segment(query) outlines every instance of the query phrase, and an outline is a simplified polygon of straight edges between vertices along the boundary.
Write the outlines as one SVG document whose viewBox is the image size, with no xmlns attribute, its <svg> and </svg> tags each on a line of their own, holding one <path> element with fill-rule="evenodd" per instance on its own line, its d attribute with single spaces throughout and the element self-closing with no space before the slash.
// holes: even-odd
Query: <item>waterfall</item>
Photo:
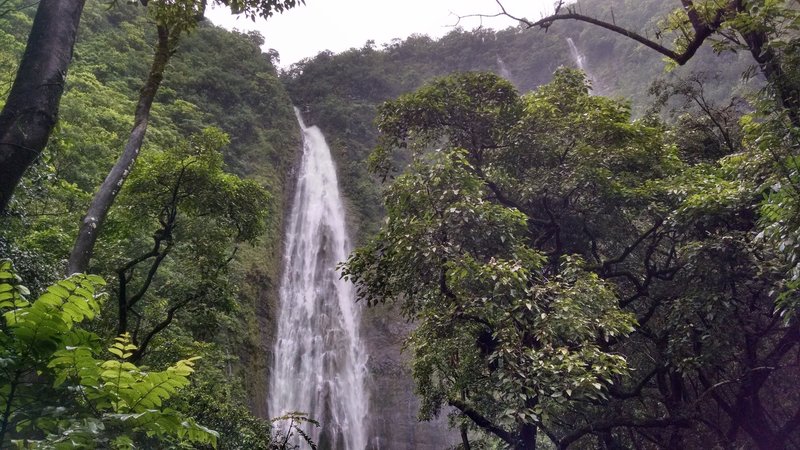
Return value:
<svg viewBox="0 0 800 450">
<path fill-rule="evenodd" d="M 299 112 L 294 109 L 303 134 L 303 154 L 285 240 L 284 269 L 280 290 L 280 304 L 268 409 L 271 417 L 278 417 L 294 411 L 306 413 L 321 424 L 321 428 L 307 427 L 307 432 L 322 449 L 349 450 L 364 450 L 367 445 L 366 351 L 359 335 L 360 309 L 354 300 L 354 290 L 351 284 L 340 279 L 335 266 L 347 257 L 350 247 L 334 164 L 324 136 L 316 126 L 306 127 Z"/>
<path fill-rule="evenodd" d="M 585 64 L 585 57 L 580 51 L 577 47 L 572 38 L 567 38 L 567 40 L 570 50 L 571 55 L 576 64 L 580 70 L 584 71 L 588 75 L 588 71 Z"/>
<path fill-rule="evenodd" d="M 503 60 L 499 56 L 496 56 L 496 60 L 499 72 L 500 75 L 507 80 L 511 80 L 512 79 L 512 75 L 510 71 L 507 67 Z"/>
<path fill-rule="evenodd" d="M 597 80 L 589 70 L 586 63 L 586 59 L 584 54 L 579 50 L 577 46 L 574 42 L 572 38 L 566 38 L 567 42 L 569 46 L 571 56 L 578 68 L 584 72 L 595 94 L 599 94 L 599 89 L 598 85 Z"/>
</svg>

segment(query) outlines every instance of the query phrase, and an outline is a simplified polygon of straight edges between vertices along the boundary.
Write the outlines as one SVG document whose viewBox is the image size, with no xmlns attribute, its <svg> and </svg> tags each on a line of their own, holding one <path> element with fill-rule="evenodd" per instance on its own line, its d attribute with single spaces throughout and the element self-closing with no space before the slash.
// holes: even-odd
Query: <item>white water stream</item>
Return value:
<svg viewBox="0 0 800 450">
<path fill-rule="evenodd" d="M 577 47 L 572 38 L 566 38 L 567 42 L 569 46 L 571 55 L 579 69 L 587 73 L 588 76 L 587 69 L 585 63 L 585 57 L 580 51 Z"/>
<path fill-rule="evenodd" d="M 510 71 L 502 59 L 498 56 L 496 56 L 496 60 L 498 67 L 500 76 L 501 76 L 507 80 L 510 81 L 512 80 L 512 75 Z"/>
<path fill-rule="evenodd" d="M 572 38 L 566 38 L 569 47 L 570 53 L 578 68 L 585 73 L 592 87 L 592 91 L 597 95 L 599 91 L 598 81 L 590 71 L 586 63 L 585 55 L 582 53 L 574 42 Z"/>
<path fill-rule="evenodd" d="M 322 449 L 345 450 L 365 450 L 367 443 L 368 395 L 366 391 L 366 370 L 367 355 L 359 334 L 360 308 L 354 301 L 354 290 L 351 284 L 340 279 L 335 266 L 347 258 L 350 247 L 334 164 L 324 136 L 316 126 L 306 127 L 299 112 L 295 110 L 303 135 L 304 149 L 286 236 L 283 275 L 280 290 L 280 311 L 270 384 L 269 417 L 278 417 L 290 412 L 303 412 L 321 423 L 321 428 L 306 427 L 307 432 Z M 307 448 L 296 436 L 295 443 Z"/>
</svg>

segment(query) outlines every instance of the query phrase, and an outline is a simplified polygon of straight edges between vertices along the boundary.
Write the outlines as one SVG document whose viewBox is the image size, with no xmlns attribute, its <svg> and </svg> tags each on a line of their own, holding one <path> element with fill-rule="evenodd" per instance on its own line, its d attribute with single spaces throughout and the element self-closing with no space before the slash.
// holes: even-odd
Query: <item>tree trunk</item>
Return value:
<svg viewBox="0 0 800 450">
<path fill-rule="evenodd" d="M 519 438 L 514 447 L 515 450 L 536 450 L 537 446 L 537 434 L 538 430 L 536 425 L 527 423 L 521 425 L 519 432 Z"/>
<path fill-rule="evenodd" d="M 24 54 L 5 105 L 0 113 L 0 213 L 5 211 L 15 188 L 25 171 L 42 152 L 56 123 L 59 105 L 63 92 L 67 70 L 72 57 L 80 19 L 85 0 L 41 0 L 35 16 Z"/>
<path fill-rule="evenodd" d="M 177 36 L 170 38 L 170 30 L 166 26 L 158 25 L 158 41 L 151 69 L 145 84 L 141 90 L 134 117 L 134 125 L 123 152 L 109 173 L 93 198 L 89 208 L 82 221 L 76 241 L 69 258 L 67 275 L 86 271 L 92 256 L 94 246 L 108 212 L 133 167 L 141 149 L 146 132 L 151 108 L 155 96 L 163 79 L 164 71 L 172 54 L 172 42 Z"/>
<path fill-rule="evenodd" d="M 469 441 L 467 428 L 464 424 L 460 428 L 460 434 L 462 441 L 462 450 L 471 450 L 470 442 Z"/>
<path fill-rule="evenodd" d="M 753 58 L 757 62 L 762 73 L 770 84 L 775 96 L 776 103 L 785 110 L 793 126 L 800 127 L 800 94 L 798 88 L 784 72 L 781 59 L 772 48 L 768 47 L 769 36 L 762 32 L 743 33 L 743 36 Z"/>
</svg>

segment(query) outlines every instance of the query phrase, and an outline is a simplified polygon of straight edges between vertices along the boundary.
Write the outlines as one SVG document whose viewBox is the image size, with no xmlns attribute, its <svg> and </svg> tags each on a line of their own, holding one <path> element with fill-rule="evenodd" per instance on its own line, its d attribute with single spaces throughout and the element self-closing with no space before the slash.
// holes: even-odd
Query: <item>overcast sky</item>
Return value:
<svg viewBox="0 0 800 450">
<path fill-rule="evenodd" d="M 495 0 L 306 0 L 306 5 L 272 17 L 267 21 L 259 20 L 255 23 L 243 17 L 233 17 L 227 10 L 219 9 L 211 11 L 208 15 L 215 24 L 242 30 L 259 30 L 266 40 L 264 49 L 275 48 L 280 54 L 281 66 L 285 67 L 306 57 L 311 57 L 324 50 L 339 52 L 354 47 L 362 47 L 367 40 L 372 39 L 378 44 L 390 42 L 394 38 L 404 38 L 415 33 L 439 37 L 449 32 L 458 21 L 458 17 L 473 14 L 495 14 L 500 10 Z M 543 12 L 552 11 L 554 0 L 503 0 L 507 10 L 515 15 L 538 19 Z M 515 25 L 511 19 L 473 18 L 463 18 L 459 25 L 469 30 L 480 26 L 499 29 Z"/>
</svg>

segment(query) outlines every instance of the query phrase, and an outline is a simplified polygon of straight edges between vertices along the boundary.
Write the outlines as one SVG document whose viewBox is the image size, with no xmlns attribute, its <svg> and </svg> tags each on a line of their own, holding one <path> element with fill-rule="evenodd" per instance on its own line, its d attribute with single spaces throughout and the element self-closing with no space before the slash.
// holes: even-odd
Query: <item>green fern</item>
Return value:
<svg viewBox="0 0 800 450">
<path fill-rule="evenodd" d="M 33 303 L 28 303 L 25 297 L 29 291 L 19 284 L 3 283 L 0 287 L 12 295 L 7 302 L 0 303 L 0 307 L 6 307 L 3 317 L 11 333 L 34 354 L 51 352 L 57 348 L 67 334 L 73 329 L 74 325 L 88 319 L 93 319 L 100 311 L 100 296 L 96 292 L 95 287 L 104 285 L 102 278 L 92 275 L 76 274 L 51 286 Z M 13 275 L 13 271 L 0 269 L 0 276 L 4 276 L 9 280 L 9 274 Z M 3 267 L 8 268 L 9 261 L 4 261 Z"/>
<path fill-rule="evenodd" d="M 0 434 L 0 447 L 5 448 L 6 438 L 13 429 L 35 428 L 48 437 L 42 440 L 10 440 L 20 448 L 134 448 L 137 436 L 153 439 L 172 437 L 180 440 L 216 447 L 218 434 L 163 404 L 189 384 L 189 377 L 194 371 L 195 357 L 179 361 L 163 371 L 148 372 L 129 361 L 137 349 L 128 333 L 117 337 L 108 349 L 111 359 L 97 359 L 99 336 L 75 326 L 98 316 L 104 295 L 96 289 L 105 284 L 101 277 L 79 274 L 55 283 L 33 302 L 27 300 L 29 292 L 22 284 L 9 260 L 0 260 L 0 311 L 5 325 L 0 337 L 0 412 L 4 412 Z M 31 378 L 50 379 L 53 389 L 50 398 L 30 382 Z M 34 398 L 38 393 L 42 404 L 34 412 L 22 399 Z"/>
<path fill-rule="evenodd" d="M 164 403 L 189 384 L 189 377 L 194 371 L 194 363 L 198 357 L 179 361 L 165 370 L 157 372 L 146 372 L 128 360 L 138 348 L 131 341 L 131 336 L 127 333 L 117 337 L 108 350 L 114 358 L 105 361 L 95 359 L 91 347 L 67 347 L 56 352 L 48 366 L 58 373 L 56 384 L 72 379 L 79 385 L 86 401 L 91 403 L 91 408 L 98 411 L 105 411 L 103 418 L 121 425 L 123 429 L 143 433 L 149 436 L 175 436 L 180 439 L 216 447 L 218 434 L 169 408 L 162 408 Z"/>
<path fill-rule="evenodd" d="M 19 284 L 21 280 L 13 271 L 13 266 L 10 260 L 0 260 L 0 311 L 11 309 L 21 308 L 30 305 L 24 297 L 30 294 L 27 288 Z"/>
</svg>

